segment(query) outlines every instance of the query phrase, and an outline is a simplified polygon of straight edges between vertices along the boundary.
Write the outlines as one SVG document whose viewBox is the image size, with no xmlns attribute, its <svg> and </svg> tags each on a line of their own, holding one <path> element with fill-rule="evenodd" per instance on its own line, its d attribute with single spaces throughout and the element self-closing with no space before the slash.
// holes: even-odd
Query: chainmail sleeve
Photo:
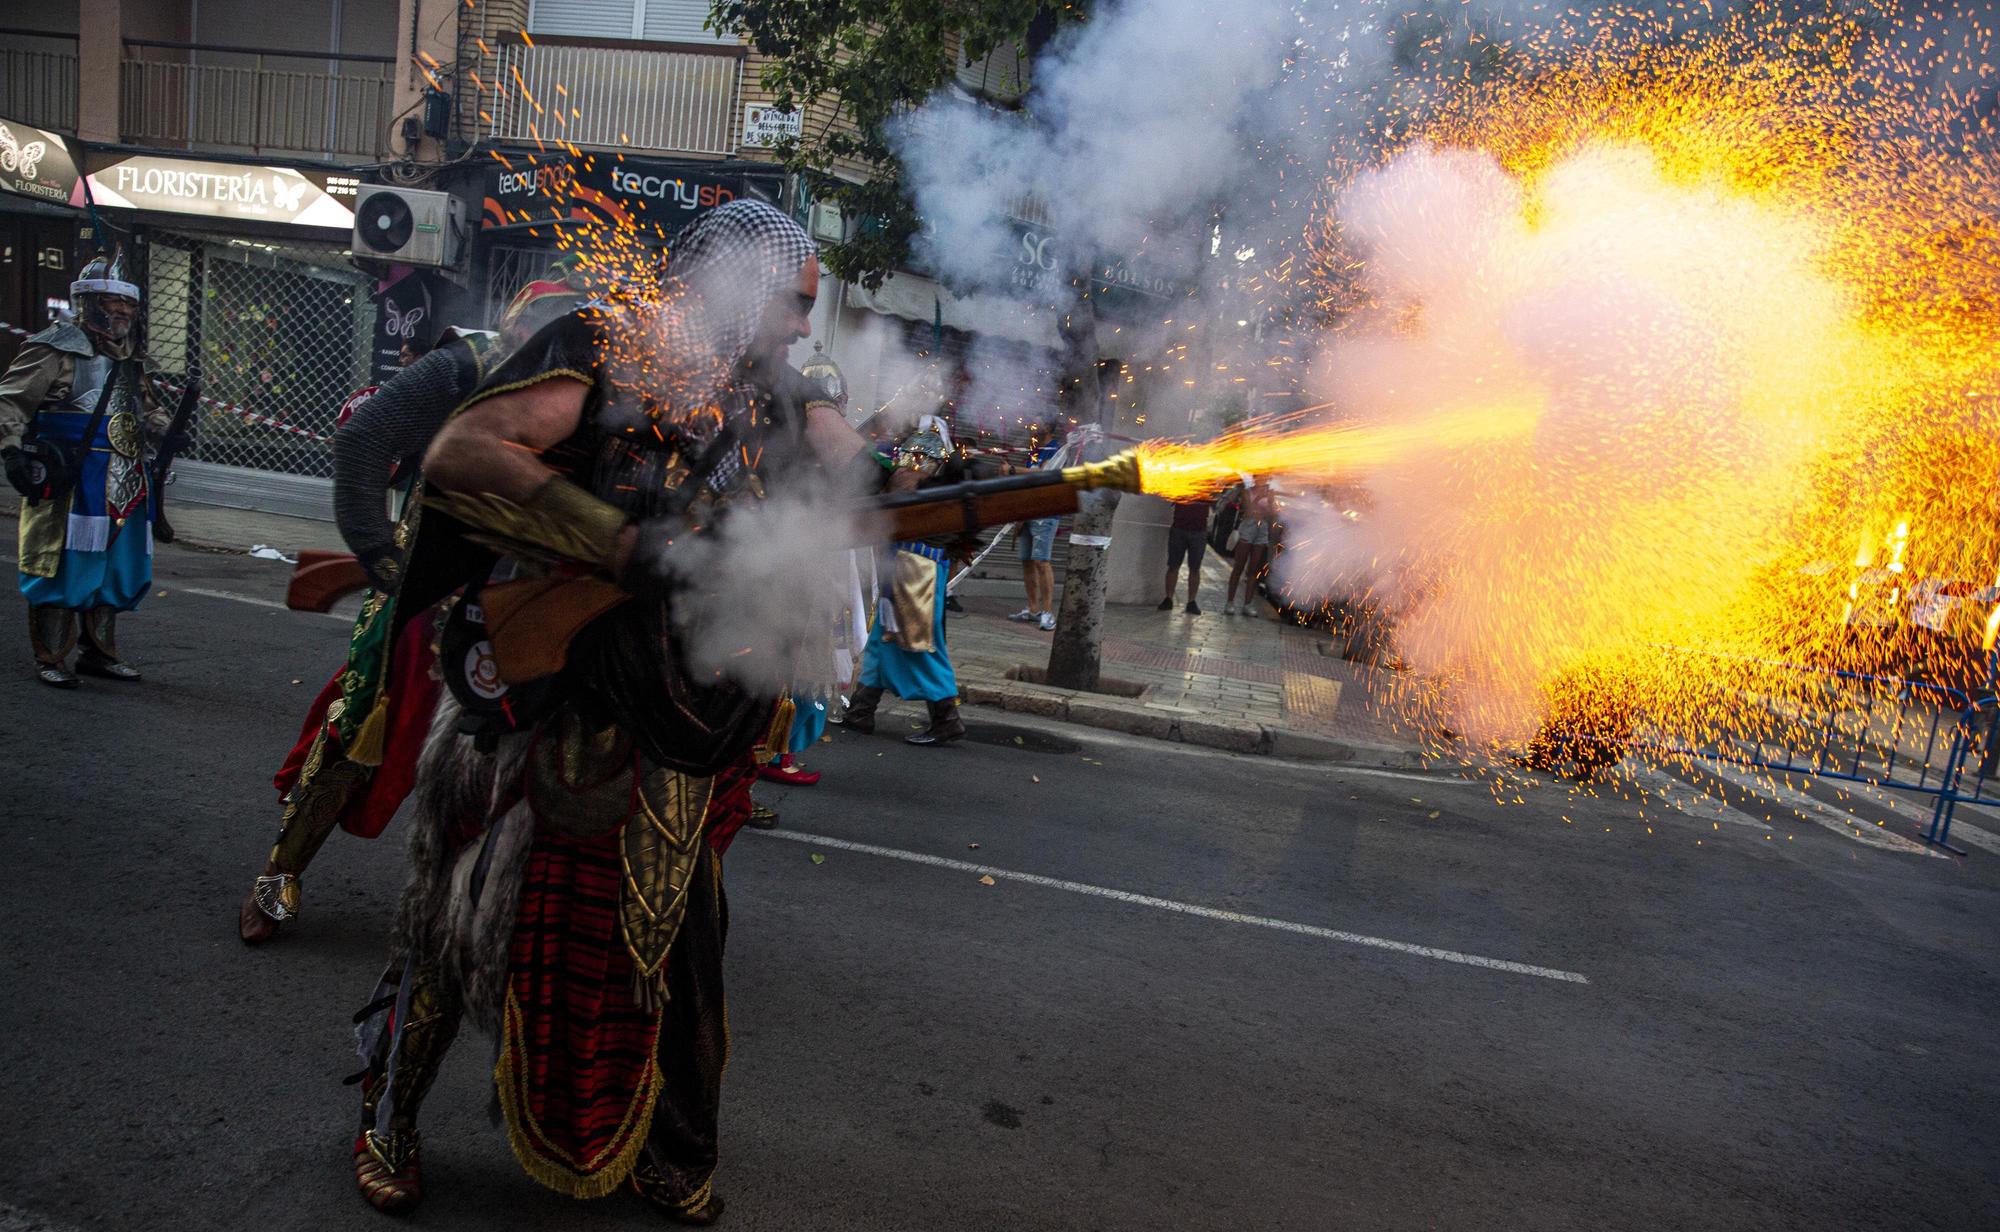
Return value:
<svg viewBox="0 0 2000 1232">
<path fill-rule="evenodd" d="M 390 548 L 394 529 L 386 511 L 384 497 L 394 466 L 402 461 L 416 462 L 459 403 L 471 393 L 473 364 L 462 364 L 456 353 L 464 348 L 449 345 L 436 348 L 399 372 L 360 405 L 333 437 L 335 520 L 342 538 L 358 556 Z"/>
</svg>

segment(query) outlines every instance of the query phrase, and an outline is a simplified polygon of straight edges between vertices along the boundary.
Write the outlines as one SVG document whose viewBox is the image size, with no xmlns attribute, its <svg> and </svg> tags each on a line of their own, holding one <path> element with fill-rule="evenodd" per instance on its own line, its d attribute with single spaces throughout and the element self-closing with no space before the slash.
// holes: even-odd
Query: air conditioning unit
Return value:
<svg viewBox="0 0 2000 1232">
<path fill-rule="evenodd" d="M 829 202 L 815 202 L 809 207 L 808 230 L 812 238 L 820 242 L 839 243 L 844 239 L 842 214 L 838 206 Z"/>
<path fill-rule="evenodd" d="M 357 191 L 351 249 L 354 255 L 418 266 L 449 267 L 458 265 L 466 239 L 463 203 L 449 193 L 365 184 Z"/>
</svg>

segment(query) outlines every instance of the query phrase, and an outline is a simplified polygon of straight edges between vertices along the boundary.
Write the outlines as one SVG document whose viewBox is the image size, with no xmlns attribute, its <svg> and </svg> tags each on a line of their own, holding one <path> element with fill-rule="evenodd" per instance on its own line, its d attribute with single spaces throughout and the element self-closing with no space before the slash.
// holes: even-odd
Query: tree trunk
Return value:
<svg viewBox="0 0 2000 1232">
<path fill-rule="evenodd" d="M 1108 541 L 1119 493 L 1101 490 L 1082 494 L 1080 509 L 1073 522 L 1058 620 L 1047 668 L 1046 683 L 1057 688 L 1092 691 L 1099 687 L 1108 547 L 1091 544 L 1092 537 Z"/>
<path fill-rule="evenodd" d="M 1085 492 L 1071 529 L 1070 548 L 1046 678 L 1050 686 L 1076 690 L 1096 690 L 1100 676 L 1107 547 L 1092 544 L 1093 537 L 1107 541 L 1119 495 L 1114 491 Z M 1061 323 L 1065 347 L 1065 379 L 1079 423 L 1104 427 L 1105 403 L 1099 381 L 1095 312 L 1088 272 L 1079 279 L 1080 291 L 1077 302 Z"/>
</svg>

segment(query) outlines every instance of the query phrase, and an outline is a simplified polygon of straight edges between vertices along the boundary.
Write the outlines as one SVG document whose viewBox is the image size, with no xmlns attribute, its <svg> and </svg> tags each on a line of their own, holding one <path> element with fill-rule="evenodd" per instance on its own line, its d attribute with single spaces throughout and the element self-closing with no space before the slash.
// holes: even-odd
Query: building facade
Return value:
<svg viewBox="0 0 2000 1232">
<path fill-rule="evenodd" d="M 492 326 L 515 291 L 609 224 L 627 244 L 657 245 L 700 212 L 745 195 L 795 207 L 787 177 L 766 157 L 772 140 L 801 118 L 773 114 L 757 85 L 761 62 L 736 36 L 704 30 L 705 0 L 290 0 L 52 0 L 0 35 L 0 155 L 0 286 L 0 358 L 62 310 L 73 269 L 97 246 L 122 245 L 146 292 L 150 353 L 169 382 L 198 377 L 209 400 L 193 458 L 176 468 L 181 498 L 328 517 L 329 433 L 341 402 L 394 369 L 401 344 L 422 345 L 445 325 Z M 355 253 L 354 206 L 366 185 L 455 198 L 465 233 L 448 259 L 406 264 Z"/>
</svg>

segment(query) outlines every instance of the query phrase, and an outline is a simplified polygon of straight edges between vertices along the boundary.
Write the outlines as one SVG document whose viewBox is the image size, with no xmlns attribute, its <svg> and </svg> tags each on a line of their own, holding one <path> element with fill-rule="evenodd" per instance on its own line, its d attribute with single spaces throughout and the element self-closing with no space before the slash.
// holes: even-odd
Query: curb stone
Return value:
<svg viewBox="0 0 2000 1232">
<path fill-rule="evenodd" d="M 1150 708 L 1141 703 L 1087 695 L 1078 695 L 1069 700 L 1068 721 L 1082 725 L 1164 740 L 1177 739 L 1177 715 L 1170 710 Z"/>
<path fill-rule="evenodd" d="M 1352 763 L 1411 769 L 1424 767 L 1418 750 L 1393 744 L 1344 739 L 1241 720 L 1199 716 L 1186 708 L 1161 706 L 1123 698 L 1068 691 L 999 678 L 961 676 L 961 699 L 964 703 L 1161 740 L 1210 747 L 1243 754 L 1267 755 L 1299 760 Z"/>
</svg>

